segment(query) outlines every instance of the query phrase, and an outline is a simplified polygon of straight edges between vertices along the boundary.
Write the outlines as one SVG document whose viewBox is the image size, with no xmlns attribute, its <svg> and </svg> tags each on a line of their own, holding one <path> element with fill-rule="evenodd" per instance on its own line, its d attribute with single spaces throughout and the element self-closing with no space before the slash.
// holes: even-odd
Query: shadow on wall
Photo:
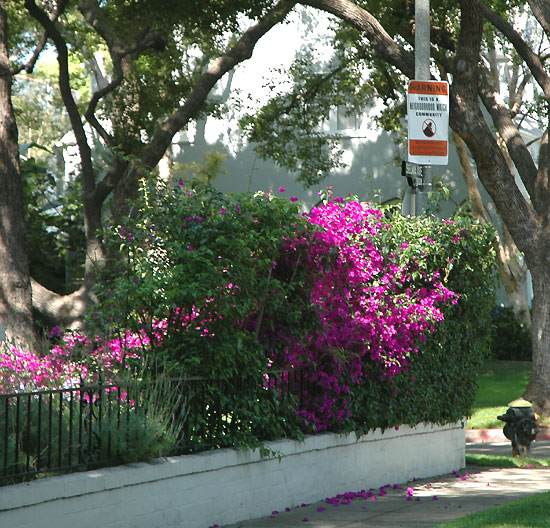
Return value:
<svg viewBox="0 0 550 528">
<path fill-rule="evenodd" d="M 285 196 L 297 196 L 308 209 L 318 202 L 318 192 L 332 185 L 334 196 L 346 196 L 350 194 L 358 197 L 361 201 L 384 202 L 397 198 L 402 199 L 407 189 L 406 179 L 401 176 L 400 164 L 394 162 L 405 157 L 406 153 L 395 144 L 393 134 L 382 131 L 376 135 L 373 131 L 370 139 L 363 137 L 345 138 L 340 142 L 344 152 L 343 159 L 346 165 L 343 169 L 337 170 L 319 184 L 307 189 L 296 180 L 296 174 L 278 166 L 274 162 L 260 159 L 255 152 L 253 145 L 246 143 L 238 147 L 244 140 L 230 123 L 225 130 L 220 132 L 217 140 L 211 141 L 207 131 L 210 127 L 210 120 L 197 120 L 193 142 L 181 145 L 181 150 L 173 161 L 188 164 L 194 162 L 201 163 L 209 150 L 215 149 L 228 155 L 223 165 L 224 171 L 212 183 L 223 192 L 276 191 L 280 186 L 286 189 Z M 451 199 L 442 202 L 438 216 L 446 218 L 452 215 L 457 206 L 467 199 L 467 189 L 462 175 L 462 171 L 454 145 L 450 143 L 449 162 L 448 166 L 432 166 L 433 178 L 441 181 L 450 191 Z M 484 189 L 479 186 L 485 203 L 491 204 Z"/>
<path fill-rule="evenodd" d="M 406 180 L 400 176 L 400 168 L 393 164 L 393 160 L 396 156 L 396 147 L 388 133 L 383 132 L 373 141 L 368 141 L 363 138 L 347 138 L 342 140 L 342 146 L 345 152 L 344 156 L 347 166 L 340 170 L 336 171 L 322 182 L 308 189 L 296 180 L 296 175 L 278 166 L 273 161 L 264 161 L 257 156 L 252 145 L 247 144 L 234 155 L 230 154 L 224 142 L 207 143 L 198 133 L 193 144 L 183 146 L 181 152 L 173 161 L 189 164 L 194 161 L 200 163 L 208 150 L 215 149 L 225 153 L 227 158 L 224 164 L 225 173 L 218 175 L 213 183 L 220 190 L 226 192 L 269 191 L 284 187 L 286 196 L 296 196 L 311 208 L 318 200 L 318 191 L 332 185 L 334 195 L 339 196 L 356 195 L 363 201 L 383 201 L 403 196 L 406 188 Z"/>
</svg>

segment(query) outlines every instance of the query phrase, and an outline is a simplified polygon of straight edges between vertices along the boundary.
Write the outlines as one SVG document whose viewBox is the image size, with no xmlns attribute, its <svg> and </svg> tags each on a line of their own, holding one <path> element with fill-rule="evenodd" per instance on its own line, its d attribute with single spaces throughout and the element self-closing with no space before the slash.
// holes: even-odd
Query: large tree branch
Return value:
<svg viewBox="0 0 550 528">
<path fill-rule="evenodd" d="M 174 135 L 199 113 L 214 85 L 228 72 L 238 64 L 250 58 L 257 42 L 273 27 L 284 19 L 294 6 L 295 2 L 288 0 L 281 0 L 260 20 L 244 32 L 233 46 L 223 55 L 211 62 L 199 78 L 193 89 L 181 107 L 163 122 L 159 127 L 141 157 L 142 164 L 147 167 L 154 167 L 165 153 Z"/>
<path fill-rule="evenodd" d="M 16 67 L 12 72 L 13 75 L 19 74 L 24 69 L 28 74 L 33 72 L 36 63 L 47 42 L 48 35 L 45 29 L 41 34 L 32 54 L 27 62 Z M 68 3 L 68 0 L 60 0 L 57 4 L 55 8 L 49 16 L 52 23 L 54 23 L 64 11 Z"/>
<path fill-rule="evenodd" d="M 24 4 L 30 15 L 34 18 L 43 26 L 47 33 L 54 43 L 58 54 L 59 74 L 59 86 L 64 105 L 67 111 L 76 140 L 80 155 L 82 168 L 84 191 L 88 193 L 92 192 L 95 185 L 94 180 L 91 152 L 77 106 L 71 91 L 68 56 L 68 51 L 66 42 L 53 21 L 49 18 L 47 14 L 36 5 L 35 0 L 25 0 Z"/>
<path fill-rule="evenodd" d="M 94 203 L 102 204 L 125 174 L 129 166 L 129 161 L 118 156 L 115 156 L 113 163 L 109 167 L 104 177 L 97 183 L 94 195 Z"/>
<path fill-rule="evenodd" d="M 524 286 L 527 269 L 517 248 L 508 230 L 504 224 L 502 237 L 497 230 L 496 234 L 500 277 L 508 297 L 515 300 L 513 307 L 515 312 L 528 327 L 531 323 L 526 294 Z M 477 184 L 465 143 L 459 135 L 453 132 L 452 136 L 455 144 L 464 179 L 468 190 L 468 199 L 471 205 L 474 216 L 484 222 L 492 222 L 484 204 Z M 510 158 L 509 164 L 513 164 Z"/>
<path fill-rule="evenodd" d="M 452 138 L 455 145 L 464 180 L 466 184 L 468 193 L 468 200 L 472 208 L 473 213 L 476 218 L 485 222 L 490 222 L 490 218 L 484 204 L 476 182 L 474 172 L 469 157 L 466 145 L 462 139 L 454 130 L 452 133 Z"/>
<path fill-rule="evenodd" d="M 28 73 L 32 73 L 34 69 L 36 63 L 40 54 L 43 50 L 47 42 L 47 35 L 46 31 L 43 31 L 38 42 L 35 47 L 33 53 L 27 62 L 19 65 L 15 67 L 12 71 L 12 75 L 16 75 L 24 70 Z"/>
<path fill-rule="evenodd" d="M 528 0 L 528 2 L 536 19 L 538 20 L 548 38 L 550 39 L 550 2 L 547 0 Z"/>
<path fill-rule="evenodd" d="M 546 72 L 543 63 L 540 58 L 523 39 L 519 33 L 514 29 L 512 25 L 499 14 L 480 1 L 480 4 L 484 17 L 500 31 L 509 41 L 512 44 L 519 55 L 524 60 L 532 74 L 543 91 L 547 99 L 550 99 L 550 77 Z"/>
<path fill-rule="evenodd" d="M 35 0 L 25 0 L 24 4 L 29 14 L 42 25 L 54 43 L 58 54 L 59 78 L 60 91 L 63 102 L 68 114 L 79 152 L 83 192 L 83 207 L 86 242 L 85 285 L 90 286 L 95 283 L 96 265 L 104 260 L 103 246 L 97 234 L 101 226 L 101 205 L 94 201 L 95 177 L 91 150 L 81 117 L 70 86 L 69 57 L 67 43 L 54 23 L 43 10 L 37 6 Z"/>
<path fill-rule="evenodd" d="M 539 230 L 539 224 L 531 204 L 522 194 L 499 146 L 481 111 L 478 100 L 478 91 L 486 79 L 479 79 L 481 63 L 480 52 L 483 23 L 478 0 L 461 0 L 461 18 L 459 39 L 455 64 L 453 85 L 451 91 L 451 107 L 450 124 L 453 130 L 457 132 L 467 144 L 476 164 L 479 177 L 520 249 L 527 254 L 535 255 L 537 247 L 536 235 Z M 519 223 L 518 218 L 523 218 Z"/>
<path fill-rule="evenodd" d="M 535 187 L 535 192 L 541 201 L 545 201 L 548 209 L 548 205 L 550 202 L 550 176 L 549 172 L 550 158 L 549 130 L 547 127 L 541 139 L 541 143 L 539 151 L 538 168 L 537 181 Z"/>
<path fill-rule="evenodd" d="M 479 75 L 479 93 L 484 105 L 490 114 L 494 124 L 505 143 L 509 153 L 536 209 L 547 206 L 546 203 L 539 203 L 536 196 L 535 185 L 537 178 L 537 169 L 525 142 L 511 116 L 510 110 L 500 95 L 498 84 L 484 64 L 480 63 L 477 70 Z"/>
<path fill-rule="evenodd" d="M 112 145 L 112 138 L 101 125 L 95 116 L 95 112 L 100 100 L 113 91 L 121 84 L 124 79 L 123 59 L 129 57 L 136 57 L 145 50 L 151 48 L 159 48 L 165 44 L 160 32 L 152 31 L 149 27 L 139 28 L 130 40 L 130 44 L 123 44 L 118 37 L 117 28 L 113 26 L 110 19 L 104 16 L 103 12 L 96 0 L 79 0 L 79 9 L 85 19 L 105 41 L 108 47 L 113 67 L 113 76 L 111 81 L 103 88 L 93 94 L 84 115 L 86 119 L 96 130 L 108 145 Z"/>
<path fill-rule="evenodd" d="M 330 13 L 347 22 L 364 33 L 371 44 L 376 57 L 389 63 L 397 68 L 405 75 L 413 80 L 415 73 L 415 63 L 414 56 L 411 52 L 407 51 L 392 38 L 374 16 L 349 0 L 300 0 L 298 3 L 316 8 Z"/>
<path fill-rule="evenodd" d="M 49 290 L 35 280 L 31 278 L 32 290 L 32 301 L 33 309 L 37 311 L 43 321 L 51 325 L 58 325 L 64 328 L 79 329 L 83 328 L 83 315 L 88 307 L 95 303 L 96 299 L 90 294 L 90 290 L 84 286 L 72 293 L 67 295 L 60 295 Z"/>
<path fill-rule="evenodd" d="M 525 90 L 533 76 L 528 72 L 526 72 L 522 79 L 520 84 L 516 89 L 514 94 L 509 94 L 512 96 L 511 101 L 510 112 L 512 117 L 515 117 L 519 113 L 524 97 Z"/>
</svg>

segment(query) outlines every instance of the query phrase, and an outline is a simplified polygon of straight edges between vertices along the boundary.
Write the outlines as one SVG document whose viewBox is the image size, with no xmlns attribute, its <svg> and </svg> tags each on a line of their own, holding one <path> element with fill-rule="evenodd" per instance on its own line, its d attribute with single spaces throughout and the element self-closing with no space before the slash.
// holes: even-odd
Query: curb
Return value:
<svg viewBox="0 0 550 528">
<path fill-rule="evenodd" d="M 510 442 L 504 435 L 502 429 L 466 429 L 466 443 L 489 443 Z M 537 435 L 536 440 L 550 440 L 550 429 L 541 429 Z"/>
</svg>

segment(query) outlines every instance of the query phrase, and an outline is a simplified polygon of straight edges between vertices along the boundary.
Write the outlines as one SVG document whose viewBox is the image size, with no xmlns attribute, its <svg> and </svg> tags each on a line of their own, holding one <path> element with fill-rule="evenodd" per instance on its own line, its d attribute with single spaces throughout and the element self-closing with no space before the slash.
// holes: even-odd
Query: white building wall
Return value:
<svg viewBox="0 0 550 528">
<path fill-rule="evenodd" d="M 332 185 L 335 196 L 357 195 L 363 201 L 381 201 L 403 197 L 407 186 L 406 179 L 400 176 L 400 165 L 394 162 L 406 156 L 406 147 L 395 144 L 396 135 L 390 135 L 376 126 L 369 114 L 363 115 L 358 130 L 339 131 L 336 125 L 336 106 L 327 119 L 324 129 L 328 125 L 330 132 L 345 132 L 341 142 L 345 167 L 335 171 L 322 183 L 308 190 L 295 180 L 297 176 L 271 162 L 259 159 L 239 128 L 238 121 L 246 112 L 255 110 L 267 102 L 272 94 L 269 87 L 283 92 L 288 86 L 288 81 L 282 73 L 303 50 L 314 50 L 316 61 L 312 68 L 323 71 L 323 63 L 328 64 L 333 54 L 329 44 L 331 16 L 302 6 L 293 11 L 286 22 L 275 27 L 257 43 L 252 57 L 223 78 L 217 86 L 216 95 L 226 101 L 229 111 L 222 119 L 210 117 L 193 125 L 175 141 L 174 160 L 184 163 L 201 160 L 208 149 L 217 149 L 227 154 L 226 171 L 212 183 L 221 190 L 226 192 L 267 191 L 283 186 L 287 189 L 287 196 L 297 196 L 308 209 L 317 202 L 319 190 Z M 434 176 L 443 178 L 452 190 L 454 198 L 459 202 L 466 197 L 466 190 L 460 174 L 460 168 L 455 151 L 451 149 L 449 167 L 433 167 Z"/>
</svg>

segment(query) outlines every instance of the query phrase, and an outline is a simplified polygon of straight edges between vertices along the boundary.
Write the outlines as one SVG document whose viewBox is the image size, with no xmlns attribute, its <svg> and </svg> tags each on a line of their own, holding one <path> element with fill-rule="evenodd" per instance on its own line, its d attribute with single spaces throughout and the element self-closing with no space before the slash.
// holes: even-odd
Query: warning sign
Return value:
<svg viewBox="0 0 550 528">
<path fill-rule="evenodd" d="M 407 95 L 408 139 L 408 162 L 424 165 L 446 165 L 448 161 L 448 133 L 449 111 L 449 84 L 444 81 L 422 81 L 416 80 L 409 83 Z"/>
</svg>

